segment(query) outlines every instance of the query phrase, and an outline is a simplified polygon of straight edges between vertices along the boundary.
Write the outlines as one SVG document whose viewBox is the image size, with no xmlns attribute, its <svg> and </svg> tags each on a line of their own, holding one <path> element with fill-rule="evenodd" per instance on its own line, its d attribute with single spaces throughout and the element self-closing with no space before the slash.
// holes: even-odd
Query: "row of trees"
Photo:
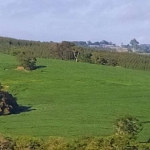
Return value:
<svg viewBox="0 0 150 150">
<path fill-rule="evenodd" d="M 100 51 L 102 52 L 93 52 L 91 58 L 91 62 L 97 64 L 107 65 L 116 66 L 116 65 L 119 66 L 132 69 L 146 70 L 150 70 L 150 57 L 149 55 L 145 55 L 132 53 L 126 53 L 110 52 L 106 52 Z"/>
<path fill-rule="evenodd" d="M 79 46 L 86 47 L 88 47 L 90 45 L 98 45 L 96 46 L 100 45 L 98 46 L 103 45 L 114 45 L 114 46 L 116 45 L 111 42 L 105 41 L 107 40 L 101 40 L 103 41 L 98 42 L 100 41 L 95 42 L 87 41 L 88 42 L 84 41 L 73 41 L 73 43 Z"/>
<path fill-rule="evenodd" d="M 99 50 L 88 48 L 76 46 L 75 44 L 70 42 L 64 41 L 62 43 L 48 42 L 39 42 L 31 41 L 19 40 L 7 38 L 2 38 L 1 36 L 0 41 L 0 52 L 7 53 L 7 54 L 16 55 L 20 63 L 20 65 L 24 66 L 25 69 L 32 70 L 36 68 L 36 58 L 49 58 L 66 60 L 70 60 L 82 62 L 86 62 L 90 63 L 106 65 L 115 66 L 120 66 L 133 69 L 150 70 L 150 57 L 149 55 L 145 55 L 133 53 L 126 53 L 112 52 L 105 50 Z M 131 46 L 137 46 L 138 42 L 137 41 L 135 45 L 135 40 L 131 41 Z"/>
</svg>

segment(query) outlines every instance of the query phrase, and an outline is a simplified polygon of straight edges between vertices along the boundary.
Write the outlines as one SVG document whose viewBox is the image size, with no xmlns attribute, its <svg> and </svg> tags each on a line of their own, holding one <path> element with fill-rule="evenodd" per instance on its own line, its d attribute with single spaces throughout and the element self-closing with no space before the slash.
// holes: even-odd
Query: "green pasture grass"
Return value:
<svg viewBox="0 0 150 150">
<path fill-rule="evenodd" d="M 0 133 L 8 135 L 28 135 L 41 137 L 56 136 L 70 137 L 89 136 L 102 136 L 109 135 L 114 133 L 114 122 L 118 117 L 126 115 L 132 115 L 137 117 L 142 121 L 150 121 L 150 72 L 136 70 L 126 69 L 119 67 L 112 67 L 83 63 L 79 63 L 67 61 L 47 59 L 38 59 L 37 64 L 39 69 L 29 72 L 15 70 L 17 63 L 15 57 L 2 54 L 0 54 L 0 81 L 3 85 L 8 86 L 8 91 L 18 98 L 18 104 L 25 106 L 31 106 L 31 111 L 25 112 L 18 114 L 0 117 Z M 147 140 L 150 136 L 150 124 L 148 123 L 144 125 L 144 129 L 140 134 L 141 140 Z"/>
</svg>

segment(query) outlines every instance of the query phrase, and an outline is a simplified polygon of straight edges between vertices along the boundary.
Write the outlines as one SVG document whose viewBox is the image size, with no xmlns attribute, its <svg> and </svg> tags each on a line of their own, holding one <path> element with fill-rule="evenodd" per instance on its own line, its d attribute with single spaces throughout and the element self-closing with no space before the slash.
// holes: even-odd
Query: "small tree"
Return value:
<svg viewBox="0 0 150 150">
<path fill-rule="evenodd" d="M 31 53 L 27 52 L 20 52 L 19 54 L 18 52 L 17 58 L 21 66 L 25 68 L 27 70 L 34 70 L 36 67 L 36 61 L 37 61 L 35 57 L 33 57 L 33 55 Z"/>
<path fill-rule="evenodd" d="M 127 117 L 122 117 L 116 120 L 115 124 L 116 128 L 116 134 L 121 135 L 128 135 L 134 138 L 139 132 L 143 129 L 142 124 L 137 118 L 130 116 L 125 116 Z"/>
<path fill-rule="evenodd" d="M 139 43 L 135 38 L 131 40 L 130 43 L 133 49 L 134 48 L 136 51 L 138 49 L 138 45 Z"/>
<path fill-rule="evenodd" d="M 76 62 L 78 62 L 78 57 L 80 53 L 78 51 L 74 51 L 74 57 Z"/>
</svg>

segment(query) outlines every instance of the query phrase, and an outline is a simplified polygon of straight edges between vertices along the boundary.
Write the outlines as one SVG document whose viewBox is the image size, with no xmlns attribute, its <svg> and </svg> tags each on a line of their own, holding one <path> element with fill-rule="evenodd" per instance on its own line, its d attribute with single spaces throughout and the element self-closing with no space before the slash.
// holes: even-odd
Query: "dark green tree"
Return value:
<svg viewBox="0 0 150 150">
<path fill-rule="evenodd" d="M 108 45 L 110 43 L 108 41 L 104 40 L 98 43 Z"/>
<path fill-rule="evenodd" d="M 92 54 L 89 52 L 84 52 L 80 54 L 79 57 L 79 61 L 82 62 L 86 62 L 91 63 L 91 58 Z"/>
<path fill-rule="evenodd" d="M 135 38 L 131 40 L 130 43 L 133 49 L 134 48 L 136 51 L 138 49 L 138 45 L 139 43 Z"/>
</svg>

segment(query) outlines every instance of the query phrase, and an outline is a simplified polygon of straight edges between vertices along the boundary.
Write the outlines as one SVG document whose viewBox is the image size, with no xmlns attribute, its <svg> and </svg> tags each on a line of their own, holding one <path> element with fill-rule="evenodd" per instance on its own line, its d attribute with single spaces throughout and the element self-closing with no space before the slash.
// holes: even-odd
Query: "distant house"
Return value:
<svg viewBox="0 0 150 150">
<path fill-rule="evenodd" d="M 103 46 L 99 45 L 88 45 L 89 47 L 94 48 L 99 48 Z"/>
<path fill-rule="evenodd" d="M 128 48 L 118 47 L 116 47 L 116 51 L 119 52 L 128 52 Z"/>
</svg>

